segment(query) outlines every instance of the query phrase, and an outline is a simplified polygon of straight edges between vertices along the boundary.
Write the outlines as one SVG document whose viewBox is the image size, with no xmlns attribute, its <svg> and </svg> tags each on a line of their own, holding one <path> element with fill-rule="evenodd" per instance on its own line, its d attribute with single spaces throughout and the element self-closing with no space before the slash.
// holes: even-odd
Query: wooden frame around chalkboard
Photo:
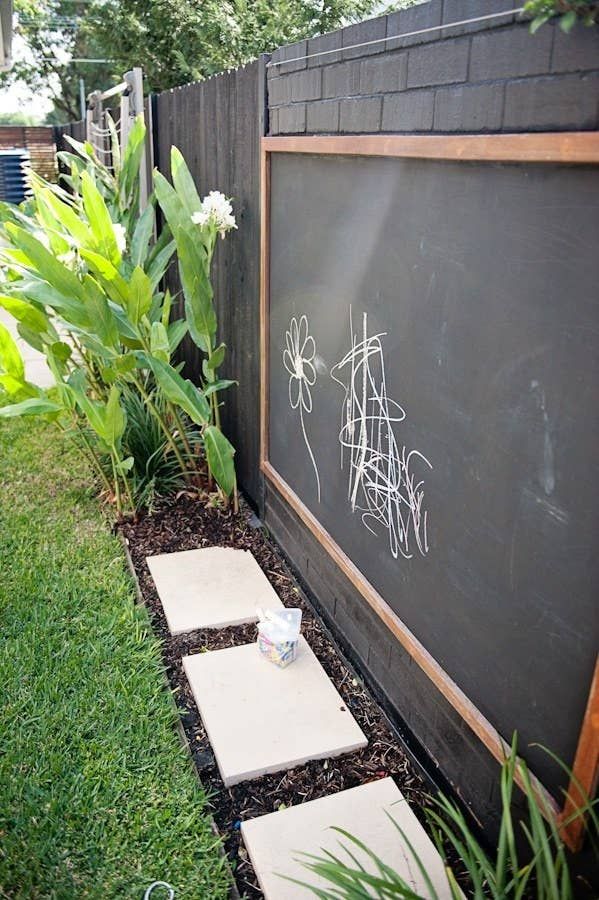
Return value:
<svg viewBox="0 0 599 900">
<path fill-rule="evenodd" d="M 341 136 L 263 137 L 261 143 L 261 287 L 260 310 L 261 360 L 261 447 L 260 466 L 264 475 L 293 509 L 338 566 L 415 661 L 498 761 L 502 763 L 509 750 L 509 745 L 449 676 L 369 582 L 269 462 L 269 283 L 270 263 L 270 156 L 274 153 L 398 157 L 475 161 L 557 163 L 572 164 L 599 163 L 599 132 L 556 133 L 446 136 L 393 136 L 387 135 Z M 583 817 L 571 818 L 582 802 L 583 793 L 591 797 L 596 789 L 599 773 L 599 660 L 598 656 L 572 769 L 572 775 L 563 805 L 535 778 L 531 776 L 543 814 L 556 816 L 566 843 L 574 852 L 582 846 L 585 825 Z"/>
</svg>

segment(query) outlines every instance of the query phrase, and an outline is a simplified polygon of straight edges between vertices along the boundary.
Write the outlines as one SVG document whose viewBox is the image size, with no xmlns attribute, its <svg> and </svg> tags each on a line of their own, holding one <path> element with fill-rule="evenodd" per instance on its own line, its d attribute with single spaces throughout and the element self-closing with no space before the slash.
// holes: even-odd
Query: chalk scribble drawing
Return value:
<svg viewBox="0 0 599 900">
<path fill-rule="evenodd" d="M 407 559 L 412 557 L 416 548 L 423 556 L 428 552 L 427 513 L 424 507 L 424 482 L 416 473 L 423 465 L 432 469 L 431 463 L 417 450 L 409 450 L 398 442 L 393 428 L 406 419 L 404 408 L 387 396 L 385 365 L 382 342 L 385 332 L 368 336 L 367 312 L 363 314 L 361 337 L 354 332 L 350 307 L 350 350 L 331 370 L 331 376 L 345 391 L 339 440 L 341 447 L 341 468 L 349 458 L 348 497 L 352 510 L 360 512 L 363 523 L 374 535 L 377 522 L 388 531 L 390 551 L 395 559 L 400 554 Z"/>
<path fill-rule="evenodd" d="M 318 502 L 320 502 L 321 489 L 318 469 L 306 430 L 304 413 L 310 414 L 312 410 L 312 397 L 311 388 L 316 384 L 316 371 L 313 363 L 316 350 L 314 338 L 309 334 L 308 321 L 306 315 L 302 315 L 298 321 L 296 317 L 292 317 L 289 328 L 286 332 L 286 347 L 283 353 L 283 361 L 285 368 L 289 374 L 289 381 L 288 388 L 290 405 L 292 409 L 299 409 L 300 419 L 304 441 L 315 473 L 316 481 Z"/>
</svg>

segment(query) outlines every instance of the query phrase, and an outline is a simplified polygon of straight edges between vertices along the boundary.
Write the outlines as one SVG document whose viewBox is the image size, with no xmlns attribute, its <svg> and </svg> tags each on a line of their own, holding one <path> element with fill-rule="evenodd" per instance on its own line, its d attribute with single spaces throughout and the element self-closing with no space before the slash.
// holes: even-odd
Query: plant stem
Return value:
<svg viewBox="0 0 599 900">
<path fill-rule="evenodd" d="M 234 514 L 238 514 L 239 510 L 239 500 L 237 482 L 236 473 L 235 476 L 233 494 L 233 506 Z"/>
<path fill-rule="evenodd" d="M 105 473 L 100 461 L 93 447 L 75 417 L 73 417 L 73 424 L 81 439 L 84 446 L 78 448 L 88 460 L 99 475 L 105 487 L 109 494 L 113 492 L 113 487 Z M 61 433 L 68 435 L 68 431 L 58 422 L 55 423 Z M 75 446 L 78 445 L 74 440 Z"/>
<path fill-rule="evenodd" d="M 177 409 L 174 405 L 167 401 L 169 409 L 174 419 L 186 452 L 191 460 L 193 457 L 193 452 L 186 435 L 184 426 Z"/>
<path fill-rule="evenodd" d="M 78 423 L 75 423 L 82 440 L 89 453 L 90 457 L 93 461 L 96 469 L 100 475 L 103 482 L 106 488 L 109 492 L 112 491 L 112 487 L 105 473 L 100 460 L 95 450 L 89 441 L 83 429 L 79 425 Z"/>
<path fill-rule="evenodd" d="M 112 449 L 110 454 L 112 466 L 117 510 L 117 512 L 119 519 L 122 515 L 122 504 L 120 488 L 118 475 L 117 468 L 115 462 L 115 457 L 114 452 Z"/>
<path fill-rule="evenodd" d="M 125 472 L 122 472 L 121 475 L 129 504 L 130 510 L 134 515 L 135 512 L 135 505 L 132 493 L 130 484 Z M 114 453 L 117 460 L 119 459 L 118 452 L 117 454 L 116 448 L 113 448 Z"/>
</svg>

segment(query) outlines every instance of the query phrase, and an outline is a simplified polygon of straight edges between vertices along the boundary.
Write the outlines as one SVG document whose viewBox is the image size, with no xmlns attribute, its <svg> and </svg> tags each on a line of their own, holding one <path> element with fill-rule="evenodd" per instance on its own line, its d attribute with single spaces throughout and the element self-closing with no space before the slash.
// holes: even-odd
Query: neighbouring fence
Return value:
<svg viewBox="0 0 599 900">
<path fill-rule="evenodd" d="M 312 304 L 315 323 L 331 306 L 339 315 L 327 325 L 332 347 L 349 329 L 343 297 L 335 296 L 328 266 L 337 266 L 340 283 L 353 271 L 345 301 L 368 301 L 371 328 L 390 333 L 389 379 L 414 390 L 400 396 L 407 413 L 415 414 L 411 399 L 427 391 L 427 373 L 400 337 L 438 343 L 437 365 L 449 391 L 477 392 L 481 376 L 471 357 L 482 340 L 467 316 L 461 320 L 471 366 L 442 329 L 457 309 L 466 312 L 462 296 L 484 277 L 484 267 L 470 280 L 459 215 L 444 230 L 453 240 L 452 296 L 448 299 L 432 279 L 435 313 L 407 301 L 405 318 L 373 262 L 410 202 L 419 225 L 434 231 L 434 216 L 422 225 L 430 209 L 446 217 L 450 178 L 464 178 L 438 162 L 434 180 L 427 179 L 421 160 L 413 171 L 423 186 L 380 222 L 371 208 L 372 233 L 381 228 L 381 241 L 372 243 L 372 257 L 352 224 L 354 183 L 335 172 L 315 198 L 306 166 L 276 167 L 277 230 L 271 241 L 260 225 L 260 137 L 423 135 L 595 131 L 599 126 L 599 29 L 576 28 L 569 36 L 548 24 L 534 36 L 510 15 L 449 28 L 448 24 L 502 11 L 506 4 L 497 0 L 435 0 L 285 48 L 242 69 L 152 97 L 154 163 L 168 176 L 171 144 L 182 149 L 201 194 L 215 188 L 232 197 L 239 227 L 217 250 L 214 281 L 221 339 L 229 346 L 225 375 L 239 380 L 239 386 L 226 393 L 225 427 L 236 447 L 239 478 L 327 621 L 391 713 L 492 833 L 498 808 L 497 763 L 480 739 L 479 721 L 446 696 L 430 673 L 443 666 L 505 739 L 523 722 L 526 739 L 551 740 L 553 715 L 546 702 L 554 671 L 570 684 L 565 700 L 569 731 L 559 738 L 572 763 L 592 676 L 598 624 L 593 599 L 599 576 L 591 549 L 594 488 L 563 495 L 571 435 L 578 428 L 587 456 L 596 432 L 563 407 L 562 420 L 576 426 L 566 433 L 552 416 L 568 393 L 559 381 L 561 366 L 566 383 L 572 374 L 554 347 L 560 332 L 558 301 L 553 302 L 549 344 L 559 365 L 542 368 L 555 387 L 543 387 L 531 366 L 499 360 L 489 409 L 473 408 L 447 424 L 445 456 L 442 421 L 422 422 L 412 437 L 435 443 L 436 518 L 432 513 L 430 550 L 425 559 L 397 561 L 395 577 L 382 540 L 371 553 L 380 563 L 384 601 L 401 621 L 420 616 L 419 639 L 432 654 L 429 670 L 366 600 L 362 579 L 367 560 L 349 559 L 360 571 L 342 565 L 331 551 L 330 534 L 320 532 L 296 501 L 300 495 L 317 526 L 325 521 L 333 532 L 348 513 L 322 493 L 322 509 L 305 487 L 313 470 L 302 434 L 291 428 L 283 405 L 265 405 L 281 468 L 286 464 L 291 490 L 260 474 L 260 243 L 264 240 L 266 270 L 299 274 L 285 308 L 300 318 L 305 303 Z M 485 456 L 483 416 L 492 416 L 496 435 L 504 413 L 506 430 L 519 433 L 509 468 L 488 469 L 489 508 L 499 510 L 507 528 L 485 531 L 484 502 L 476 507 L 482 515 L 468 531 L 468 509 L 453 509 L 460 545 L 444 504 L 455 478 L 466 478 L 465 497 Z M 552 249 L 525 270 L 533 280 L 559 260 L 559 277 L 574 285 L 567 321 L 585 312 L 587 326 L 595 313 L 588 291 L 592 254 L 566 271 L 571 250 L 568 233 L 559 241 L 559 223 L 552 222 Z M 508 235 L 518 228 L 514 193 L 509 214 L 501 194 L 511 189 L 496 175 L 506 170 L 491 161 L 487 178 L 477 181 L 480 201 Z M 445 250 L 430 241 L 401 265 L 419 266 L 430 281 Z M 521 747 L 555 792 L 559 778 L 537 753 Z M 526 375 L 528 407 L 501 398 L 501 385 L 513 391 Z M 539 571 L 551 563 L 552 549 L 560 560 L 553 590 L 549 581 L 537 591 Z M 183 348 L 189 375 L 200 377 L 200 358 L 189 343 Z M 505 319 L 536 315 L 524 297 Z M 311 419 L 323 453 L 323 427 L 333 426 L 328 417 Z M 545 481 L 529 467 L 540 445 Z M 312 199 L 314 222 L 302 204 L 302 178 Z M 323 190 L 337 178 L 348 202 Z M 511 259 L 509 267 L 531 264 L 524 235 L 520 263 Z M 532 444 L 525 443 L 526 418 L 535 412 Z M 550 193 L 567 183 L 554 167 Z M 339 360 L 319 359 L 320 379 Z M 328 219 L 319 205 L 339 204 L 338 215 Z M 363 176 L 356 172 L 355 195 L 366 197 Z M 597 187 L 597 170 L 589 171 L 589 199 Z M 302 234 L 293 231 L 293 211 L 301 212 Z M 528 173 L 519 168 L 514 179 L 522 188 Z M 594 348 L 580 348 L 580 359 L 592 359 Z M 564 197 L 548 193 L 547 203 L 564 204 Z M 501 329 L 500 304 L 494 303 L 494 322 Z M 452 301 L 454 312 L 443 320 L 443 304 Z M 573 329 L 578 335 L 598 333 L 595 327 Z M 330 457 L 339 460 L 339 445 L 331 442 Z M 464 563 L 467 544 L 473 555 L 471 569 Z M 576 184 L 576 194 L 584 205 L 585 187 Z M 397 280 L 416 283 L 398 268 Z M 392 245 L 378 263 L 388 266 Z M 435 393 L 425 394 L 434 415 Z M 169 284 L 177 290 L 176 272 L 170 272 Z M 518 342 L 518 328 L 511 328 L 509 339 Z M 362 534 L 356 514 L 354 541 Z M 270 386 L 280 400 L 281 384 Z M 518 504 L 516 487 L 528 503 Z M 323 177 L 315 161 L 314 179 Z M 460 452 L 466 475 L 457 465 Z M 364 548 L 372 537 L 364 530 Z"/>
<path fill-rule="evenodd" d="M 19 150 L 24 150 L 28 152 L 31 165 L 34 170 L 43 177 L 53 181 L 56 177 L 57 172 L 54 131 L 52 126 L 24 126 L 0 125 L 0 151 Z"/>
</svg>

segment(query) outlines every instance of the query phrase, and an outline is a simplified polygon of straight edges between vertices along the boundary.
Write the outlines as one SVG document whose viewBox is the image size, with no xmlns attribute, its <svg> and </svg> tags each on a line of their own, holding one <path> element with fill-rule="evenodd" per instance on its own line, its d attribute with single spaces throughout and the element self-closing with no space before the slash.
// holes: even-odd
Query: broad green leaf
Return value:
<svg viewBox="0 0 599 900">
<path fill-rule="evenodd" d="M 70 388 L 81 411 L 86 418 L 90 426 L 103 441 L 108 444 L 106 437 L 107 431 L 105 417 L 105 406 L 99 402 L 91 400 L 86 394 L 84 390 L 80 387 L 70 387 Z"/>
<path fill-rule="evenodd" d="M 146 269 L 148 275 L 151 281 L 152 289 L 155 290 L 162 279 L 169 265 L 176 248 L 175 241 L 170 241 L 167 245 L 160 250 L 153 258 L 151 262 Z"/>
<path fill-rule="evenodd" d="M 52 327 L 47 316 L 40 309 L 24 300 L 14 296 L 0 295 L 0 306 L 8 312 L 19 322 L 32 331 L 39 334 L 45 333 Z"/>
<path fill-rule="evenodd" d="M 171 146 L 171 169 L 173 184 L 176 191 L 184 207 L 187 211 L 190 217 L 195 212 L 199 212 L 201 208 L 201 200 L 192 177 L 183 156 L 177 147 Z"/>
<path fill-rule="evenodd" d="M 0 322 L 0 370 L 22 383 L 24 380 L 24 364 L 18 348 L 12 336 L 6 327 Z"/>
<path fill-rule="evenodd" d="M 39 193 L 38 201 L 46 204 L 80 246 L 89 247 L 93 242 L 93 237 L 91 231 L 83 220 L 69 204 L 59 199 L 52 190 L 46 188 Z"/>
<path fill-rule="evenodd" d="M 31 397 L 40 397 L 41 389 L 32 384 L 28 381 L 20 381 L 11 375 L 0 375 L 0 387 L 16 402 L 23 400 L 27 400 Z"/>
<path fill-rule="evenodd" d="M 150 202 L 139 218 L 136 225 L 132 238 L 130 252 L 131 260 L 134 266 L 142 266 L 147 258 L 148 250 L 148 246 L 154 230 L 155 220 L 154 206 Z"/>
<path fill-rule="evenodd" d="M 121 203 L 127 206 L 134 200 L 139 179 L 139 172 L 144 146 L 146 131 L 141 113 L 136 119 L 129 132 L 126 147 L 123 156 L 120 177 L 120 191 Z"/>
<path fill-rule="evenodd" d="M 541 26 L 547 22 L 548 22 L 551 17 L 551 13 L 544 13 L 535 17 L 532 21 L 529 29 L 530 33 L 534 35 Z"/>
<path fill-rule="evenodd" d="M 134 456 L 130 456 L 124 459 L 119 459 L 117 462 L 117 469 L 121 474 L 125 474 L 129 472 L 133 469 L 135 462 Z"/>
<path fill-rule="evenodd" d="M 70 244 L 66 239 L 62 233 L 62 228 L 60 223 L 50 208 L 38 199 L 37 208 L 37 216 L 50 244 L 52 252 L 58 256 L 65 254 L 71 249 Z"/>
<path fill-rule="evenodd" d="M 86 305 L 93 327 L 93 331 L 104 345 L 113 348 L 119 348 L 119 331 L 116 319 L 110 307 L 106 296 L 91 276 L 87 274 L 84 279 L 84 285 L 86 289 Z"/>
<path fill-rule="evenodd" d="M 570 10 L 560 17 L 559 24 L 562 31 L 569 33 L 575 24 L 577 20 L 577 14 L 575 10 Z"/>
<path fill-rule="evenodd" d="M 172 307 L 173 299 L 171 292 L 167 288 L 165 292 L 164 292 L 162 305 L 161 320 L 164 326 L 168 327 L 170 320 L 171 311 Z"/>
<path fill-rule="evenodd" d="M 81 249 L 81 255 L 92 270 L 99 278 L 112 300 L 121 305 L 126 307 L 129 301 L 129 287 L 126 281 L 120 274 L 115 266 L 107 259 L 99 253 L 85 249 Z"/>
<path fill-rule="evenodd" d="M 147 357 L 146 362 L 151 369 L 159 386 L 165 395 L 166 399 L 180 407 L 197 425 L 205 425 L 210 421 L 211 413 L 209 405 L 203 393 L 190 381 L 182 378 L 172 366 L 158 359 Z"/>
<path fill-rule="evenodd" d="M 56 341 L 51 344 L 49 349 L 56 359 L 63 363 L 68 362 L 72 355 L 72 347 L 63 341 Z"/>
<path fill-rule="evenodd" d="M 17 401 L 39 396 L 40 394 L 40 389 L 31 383 L 17 379 L 8 374 L 0 374 L 0 387 L 12 398 Z"/>
<path fill-rule="evenodd" d="M 158 202 L 173 235 L 181 228 L 194 228 L 189 214 L 181 199 L 173 187 L 159 171 L 155 169 L 154 174 L 154 186 L 155 192 Z"/>
<path fill-rule="evenodd" d="M 186 320 L 182 319 L 171 323 L 167 329 L 170 354 L 174 354 L 188 331 L 188 326 Z"/>
<path fill-rule="evenodd" d="M 90 174 L 86 171 L 81 174 L 81 183 L 83 206 L 99 252 L 116 267 L 120 266 L 121 254 L 118 248 L 112 221 L 105 202 Z"/>
<path fill-rule="evenodd" d="M 234 380 L 220 379 L 220 380 L 209 383 L 204 390 L 205 397 L 207 397 L 221 390 L 224 390 L 228 388 L 237 384 L 238 382 Z"/>
<path fill-rule="evenodd" d="M 224 360 L 226 349 L 226 345 L 222 342 L 218 347 L 213 350 L 210 357 L 203 360 L 202 367 L 204 376 L 210 381 L 214 380 L 215 372 L 222 364 Z"/>
<path fill-rule="evenodd" d="M 126 415 L 120 403 L 121 392 L 114 384 L 111 389 L 108 401 L 105 408 L 105 432 L 104 439 L 109 446 L 114 447 L 118 447 L 126 426 Z"/>
<path fill-rule="evenodd" d="M 44 353 L 44 344 L 39 333 L 29 329 L 20 322 L 17 326 L 17 331 L 20 337 L 28 344 L 42 354 Z"/>
<path fill-rule="evenodd" d="M 108 365 L 101 368 L 101 372 L 100 372 L 102 380 L 105 384 L 109 385 L 113 384 L 117 380 L 118 374 L 112 365 Z"/>
<path fill-rule="evenodd" d="M 57 413 L 61 411 L 62 407 L 56 403 L 42 396 L 30 398 L 16 404 L 0 407 L 0 418 L 9 418 L 34 415 L 45 415 L 51 413 Z"/>
<path fill-rule="evenodd" d="M 233 447 L 221 431 L 215 425 L 210 425 L 203 431 L 203 437 L 207 461 L 211 473 L 219 486 L 227 496 L 231 495 L 235 486 L 235 469 L 233 459 L 235 451 Z"/>
<path fill-rule="evenodd" d="M 176 239 L 180 274 L 185 300 L 185 311 L 190 333 L 194 341 L 204 352 L 208 352 L 217 329 L 217 321 L 212 299 L 212 288 L 204 267 L 201 248 L 192 238 L 186 230 L 180 228 L 176 233 Z"/>
<path fill-rule="evenodd" d="M 8 223 L 6 228 L 15 244 L 25 252 L 35 273 L 43 280 L 48 282 L 64 299 L 64 303 L 68 306 L 76 299 L 80 301 L 84 301 L 84 293 L 82 285 L 76 275 L 59 261 L 55 257 L 43 244 L 21 227 Z"/>
<path fill-rule="evenodd" d="M 112 364 L 116 372 L 121 375 L 125 375 L 135 370 L 137 364 L 134 354 L 124 354 L 117 357 L 113 360 Z"/>
<path fill-rule="evenodd" d="M 170 358 L 170 347 L 168 333 L 164 326 L 161 322 L 153 322 L 151 329 L 151 337 L 150 344 L 152 356 L 165 362 L 168 363 Z"/>
<path fill-rule="evenodd" d="M 148 276 L 140 266 L 136 266 L 132 274 L 129 284 L 129 300 L 127 304 L 127 311 L 132 322 L 137 325 L 144 316 L 147 315 L 151 307 L 153 294 L 152 285 Z"/>
</svg>

